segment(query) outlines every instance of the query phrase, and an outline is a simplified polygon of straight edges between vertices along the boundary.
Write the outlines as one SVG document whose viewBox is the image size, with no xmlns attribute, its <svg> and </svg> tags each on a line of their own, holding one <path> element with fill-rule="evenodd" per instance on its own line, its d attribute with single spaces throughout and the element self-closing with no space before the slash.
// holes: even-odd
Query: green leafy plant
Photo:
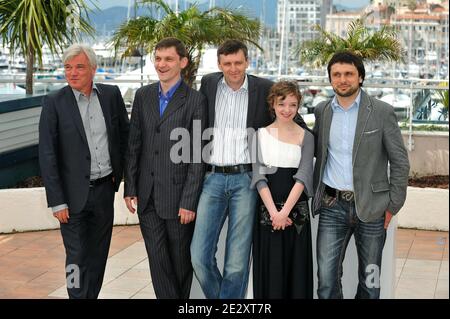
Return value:
<svg viewBox="0 0 450 319">
<path fill-rule="evenodd" d="M 8 43 L 11 53 L 21 52 L 26 58 L 27 69 L 26 70 L 26 94 L 33 94 L 33 82 L 34 64 L 36 59 L 42 65 L 43 48 L 46 44 L 53 54 L 61 52 L 66 45 L 77 39 L 82 32 L 93 35 L 94 31 L 88 20 L 88 7 L 84 0 L 0 0 L 0 34 L 4 45 Z"/>
<path fill-rule="evenodd" d="M 261 27 L 258 20 L 249 18 L 245 14 L 238 11 L 216 7 L 202 13 L 196 4 L 181 12 L 174 12 L 163 0 L 142 0 L 141 4 L 148 8 L 162 11 L 164 15 L 160 20 L 150 16 L 140 17 L 130 20 L 122 25 L 114 34 L 111 40 L 117 52 L 124 48 L 125 50 L 122 56 L 129 56 L 138 48 L 143 48 L 147 52 L 152 52 L 157 42 L 166 37 L 175 37 L 184 42 L 188 51 L 189 66 L 183 71 L 183 76 L 188 85 L 193 86 L 205 45 L 218 45 L 226 39 L 238 39 L 258 46 L 257 42 L 261 32 Z"/>
<path fill-rule="evenodd" d="M 449 126 L 448 125 L 428 124 L 421 124 L 419 125 L 413 125 L 413 131 L 430 131 L 448 132 L 449 128 Z M 404 122 L 400 124 L 400 129 L 403 130 L 409 130 L 409 124 L 406 122 Z"/>
<path fill-rule="evenodd" d="M 380 30 L 373 31 L 369 30 L 365 24 L 366 15 L 351 22 L 348 27 L 346 37 L 341 37 L 331 32 L 328 32 L 318 25 L 313 26 L 319 33 L 319 38 L 312 40 L 303 42 L 296 48 L 295 53 L 300 58 L 300 62 L 312 65 L 316 67 L 326 65 L 331 58 L 336 52 L 345 51 L 350 51 L 366 60 L 373 61 L 400 61 L 404 60 L 405 53 L 398 39 L 396 30 L 391 27 L 386 25 L 382 26 Z"/>
<path fill-rule="evenodd" d="M 449 100 L 449 90 L 447 89 L 444 89 L 440 90 L 436 90 L 437 93 L 439 97 L 438 103 L 439 101 L 443 106 L 441 110 L 441 112 L 446 120 L 448 118 Z M 444 82 L 440 83 L 440 86 L 446 87 L 448 86 L 448 82 Z"/>
</svg>

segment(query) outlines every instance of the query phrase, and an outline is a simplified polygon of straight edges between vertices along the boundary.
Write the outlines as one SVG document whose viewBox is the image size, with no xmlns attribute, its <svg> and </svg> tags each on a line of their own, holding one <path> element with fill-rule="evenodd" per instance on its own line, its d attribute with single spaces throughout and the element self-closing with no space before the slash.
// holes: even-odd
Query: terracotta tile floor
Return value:
<svg viewBox="0 0 450 319">
<path fill-rule="evenodd" d="M 65 256 L 62 242 L 59 230 L 0 235 L 0 299 L 23 298 L 67 298 L 63 268 Z M 449 299 L 448 232 L 442 232 L 402 229 L 398 229 L 397 234 L 396 249 L 396 298 L 411 299 L 415 298 L 438 299 Z M 154 299 L 155 297 L 149 273 L 148 263 L 143 240 L 138 226 L 116 226 L 114 230 L 104 282 L 99 298 L 133 298 Z"/>
</svg>

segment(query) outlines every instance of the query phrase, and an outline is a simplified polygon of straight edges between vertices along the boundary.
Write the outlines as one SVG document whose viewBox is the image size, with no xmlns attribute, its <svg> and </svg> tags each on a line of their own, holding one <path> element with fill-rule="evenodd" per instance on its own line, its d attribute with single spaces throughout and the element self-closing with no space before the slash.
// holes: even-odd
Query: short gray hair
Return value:
<svg viewBox="0 0 450 319">
<path fill-rule="evenodd" d="M 89 61 L 89 63 L 92 67 L 96 67 L 97 66 L 97 62 L 96 55 L 94 51 L 91 47 L 88 46 L 83 44 L 75 43 L 66 49 L 63 55 L 63 59 L 62 59 L 64 64 L 69 60 L 82 53 L 85 53 Z"/>
</svg>

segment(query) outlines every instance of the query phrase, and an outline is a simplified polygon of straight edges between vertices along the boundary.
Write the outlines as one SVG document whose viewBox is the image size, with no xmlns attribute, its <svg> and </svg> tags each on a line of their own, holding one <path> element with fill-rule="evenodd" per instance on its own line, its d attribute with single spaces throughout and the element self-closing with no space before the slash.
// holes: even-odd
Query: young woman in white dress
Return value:
<svg viewBox="0 0 450 319">
<path fill-rule="evenodd" d="M 274 84 L 269 94 L 268 99 L 274 122 L 268 126 L 258 130 L 255 140 L 257 153 L 253 168 L 252 186 L 258 189 L 261 201 L 256 220 L 254 232 L 253 261 L 254 298 L 313 298 L 312 254 L 311 235 L 309 216 L 308 198 L 313 194 L 312 183 L 314 147 L 314 138 L 311 132 L 299 126 L 294 120 L 300 107 L 301 95 L 295 82 L 282 81 Z"/>
</svg>

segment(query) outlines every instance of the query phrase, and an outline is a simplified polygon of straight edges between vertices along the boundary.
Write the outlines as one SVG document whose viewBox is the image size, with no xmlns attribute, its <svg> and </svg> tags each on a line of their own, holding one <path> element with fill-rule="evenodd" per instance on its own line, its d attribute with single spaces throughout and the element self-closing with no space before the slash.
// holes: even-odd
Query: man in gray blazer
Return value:
<svg viewBox="0 0 450 319">
<path fill-rule="evenodd" d="M 123 174 L 123 165 L 128 136 L 129 120 L 120 91 L 116 86 L 93 83 L 96 67 L 96 56 L 92 49 L 84 45 L 74 44 L 65 51 L 63 58 L 66 79 L 69 85 L 44 97 L 39 127 L 39 161 L 49 206 L 60 223 L 66 255 L 67 290 L 70 298 L 97 298 L 101 288 L 111 239 L 114 213 L 114 196 L 120 185 Z"/>
<path fill-rule="evenodd" d="M 148 255 L 152 281 L 157 298 L 172 299 L 189 298 L 191 284 L 193 275 L 189 249 L 194 227 L 194 221 L 204 173 L 204 166 L 201 162 L 201 145 L 192 142 L 194 127 L 202 132 L 206 122 L 206 108 L 204 98 L 200 93 L 188 87 L 181 78 L 181 73 L 188 63 L 186 47 L 179 39 L 167 38 L 160 41 L 155 47 L 154 64 L 160 81 L 140 88 L 136 93 L 133 105 L 130 126 L 130 133 L 125 170 L 125 202 L 131 213 L 135 212 L 136 204 L 141 229 Z M 181 161 L 178 160 L 177 152 L 173 152 L 179 143 L 185 143 Z M 178 140 L 179 135 L 184 136 L 183 131 L 191 138 L 187 140 Z M 192 146 L 199 145 L 198 149 Z"/>
<path fill-rule="evenodd" d="M 365 75 L 365 69 L 361 58 L 349 52 L 340 52 L 333 56 L 328 65 L 328 74 L 330 82 L 336 94 L 332 100 L 318 105 L 315 112 L 316 161 L 314 175 L 315 198 L 313 204 L 313 214 L 320 214 L 317 242 L 318 274 L 318 298 L 342 298 L 342 263 L 347 245 L 351 236 L 355 236 L 359 265 L 358 275 L 359 281 L 356 298 L 379 298 L 381 259 L 386 236 L 386 230 L 393 215 L 397 214 L 405 202 L 409 168 L 409 161 L 393 107 L 369 96 L 361 89 Z"/>
</svg>

